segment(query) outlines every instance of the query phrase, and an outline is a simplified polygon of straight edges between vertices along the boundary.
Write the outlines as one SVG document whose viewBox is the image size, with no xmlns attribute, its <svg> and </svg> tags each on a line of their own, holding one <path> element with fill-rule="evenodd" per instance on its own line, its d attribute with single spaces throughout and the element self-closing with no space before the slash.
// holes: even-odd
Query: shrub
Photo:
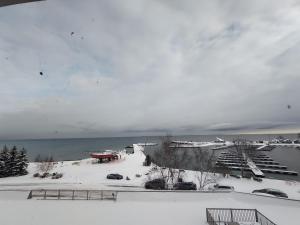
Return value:
<svg viewBox="0 0 300 225">
<path fill-rule="evenodd" d="M 39 173 L 35 173 L 34 175 L 33 173 L 33 177 L 40 177 L 40 174 Z"/>
<path fill-rule="evenodd" d="M 59 179 L 63 177 L 63 174 L 61 173 L 53 173 L 52 175 L 52 179 Z"/>
<path fill-rule="evenodd" d="M 47 172 L 44 173 L 39 177 L 44 178 L 49 177 L 51 175 Z"/>
</svg>

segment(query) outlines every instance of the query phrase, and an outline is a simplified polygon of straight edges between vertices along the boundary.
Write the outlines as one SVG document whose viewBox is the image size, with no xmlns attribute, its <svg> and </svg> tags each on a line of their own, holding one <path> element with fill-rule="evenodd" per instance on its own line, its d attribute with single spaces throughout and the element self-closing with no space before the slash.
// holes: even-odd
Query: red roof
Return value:
<svg viewBox="0 0 300 225">
<path fill-rule="evenodd" d="M 92 158 L 103 159 L 115 158 L 117 155 L 118 154 L 112 153 L 91 153 L 90 155 Z"/>
</svg>

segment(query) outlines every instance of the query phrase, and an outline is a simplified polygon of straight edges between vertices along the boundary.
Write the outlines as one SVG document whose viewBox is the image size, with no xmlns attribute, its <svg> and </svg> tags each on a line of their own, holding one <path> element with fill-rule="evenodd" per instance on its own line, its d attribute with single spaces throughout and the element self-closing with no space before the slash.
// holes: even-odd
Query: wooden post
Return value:
<svg viewBox="0 0 300 225">
<path fill-rule="evenodd" d="M 60 199 L 60 190 L 58 190 L 58 199 Z"/>
<path fill-rule="evenodd" d="M 230 209 L 231 215 L 231 222 L 233 222 L 233 214 L 232 209 Z"/>
<path fill-rule="evenodd" d="M 44 199 L 46 199 L 46 193 L 47 191 L 45 189 L 44 195 Z"/>
<path fill-rule="evenodd" d="M 73 189 L 72 194 L 72 200 L 74 200 L 74 193 L 75 191 Z"/>
<path fill-rule="evenodd" d="M 87 189 L 87 200 L 89 200 L 89 191 Z"/>
<path fill-rule="evenodd" d="M 101 200 L 103 200 L 103 190 L 101 190 Z"/>
</svg>

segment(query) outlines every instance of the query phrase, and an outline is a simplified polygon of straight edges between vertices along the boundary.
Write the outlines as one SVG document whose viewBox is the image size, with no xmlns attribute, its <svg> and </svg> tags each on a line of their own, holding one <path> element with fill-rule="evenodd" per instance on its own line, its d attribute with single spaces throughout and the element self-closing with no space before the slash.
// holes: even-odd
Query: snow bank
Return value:
<svg viewBox="0 0 300 225">
<path fill-rule="evenodd" d="M 205 208 L 256 208 L 262 213 L 278 225 L 282 224 L 297 225 L 300 218 L 299 212 L 300 205 L 300 201 L 294 201 L 235 193 L 199 193 L 192 192 L 188 193 L 184 192 L 119 192 L 117 201 L 108 201 L 92 200 L 88 201 L 56 200 L 26 200 L 24 192 L 22 198 L 16 200 L 16 192 L 0 192 L 1 224 L 18 225 L 37 225 L 42 223 L 43 225 L 62 224 L 70 224 L 74 225 L 89 224 L 89 225 L 104 224 L 108 225 L 115 224 L 131 225 L 135 224 L 180 225 L 184 224 L 197 225 L 202 225 L 206 224 Z M 17 212 L 19 216 L 12 216 Z"/>
</svg>

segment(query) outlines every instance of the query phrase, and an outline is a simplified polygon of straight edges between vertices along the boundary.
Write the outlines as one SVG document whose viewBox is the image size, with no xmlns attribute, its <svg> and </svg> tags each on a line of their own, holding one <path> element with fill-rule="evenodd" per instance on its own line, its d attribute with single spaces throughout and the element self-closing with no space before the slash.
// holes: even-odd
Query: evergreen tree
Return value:
<svg viewBox="0 0 300 225">
<path fill-rule="evenodd" d="M 26 169 L 27 169 L 28 165 L 28 161 L 26 153 L 26 150 L 24 148 L 19 152 L 18 153 L 16 158 L 17 160 L 16 159 L 17 164 L 16 162 L 17 170 L 17 175 L 26 175 L 28 173 Z"/>
<path fill-rule="evenodd" d="M 0 154 L 0 177 L 5 177 L 9 176 L 8 159 L 9 161 L 9 151 L 6 145 L 5 145 L 2 150 Z"/>
<path fill-rule="evenodd" d="M 5 163 L 3 159 L 3 150 L 1 150 L 0 155 L 0 178 L 3 177 L 4 177 L 4 173 Z"/>
<path fill-rule="evenodd" d="M 8 165 L 8 176 L 16 176 L 18 172 L 17 163 L 17 157 L 18 153 L 17 148 L 18 147 L 14 146 L 13 147 L 9 152 L 9 157 L 7 167 Z"/>
<path fill-rule="evenodd" d="M 10 151 L 5 145 L 2 150 L 0 152 L 0 178 L 5 177 L 23 175 L 27 174 L 28 161 L 25 149 L 24 148 L 20 151 L 17 150 L 16 146 L 14 146 Z"/>
</svg>

